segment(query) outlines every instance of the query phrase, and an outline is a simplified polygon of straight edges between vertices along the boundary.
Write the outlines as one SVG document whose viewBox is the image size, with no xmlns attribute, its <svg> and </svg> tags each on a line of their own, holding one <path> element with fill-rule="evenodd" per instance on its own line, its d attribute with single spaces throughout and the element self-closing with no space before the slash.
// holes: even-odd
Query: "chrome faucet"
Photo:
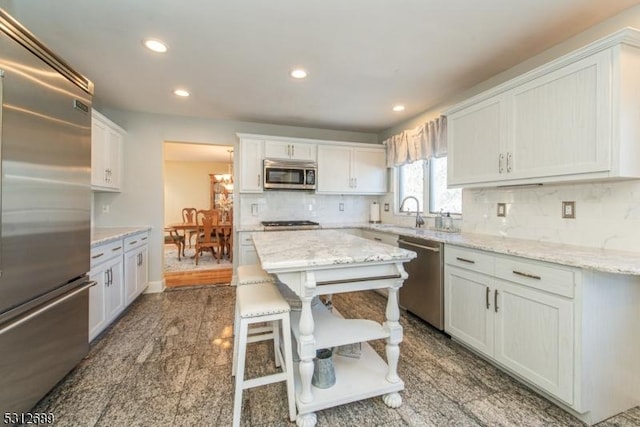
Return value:
<svg viewBox="0 0 640 427">
<path fill-rule="evenodd" d="M 412 199 L 416 201 L 416 222 L 415 226 L 416 228 L 420 228 L 425 223 L 424 220 L 420 214 L 419 203 L 418 199 L 416 197 L 412 196 L 406 196 L 402 201 L 399 210 L 401 213 L 405 202 L 409 199 Z"/>
</svg>

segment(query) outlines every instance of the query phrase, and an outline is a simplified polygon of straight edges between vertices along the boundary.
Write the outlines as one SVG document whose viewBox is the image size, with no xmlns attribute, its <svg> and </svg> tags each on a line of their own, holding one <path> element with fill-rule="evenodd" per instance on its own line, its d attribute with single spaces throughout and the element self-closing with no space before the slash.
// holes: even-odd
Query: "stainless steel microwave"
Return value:
<svg viewBox="0 0 640 427">
<path fill-rule="evenodd" d="M 315 190 L 317 178 L 317 163 L 308 161 L 295 161 L 276 159 L 264 159 L 264 190 Z"/>
</svg>

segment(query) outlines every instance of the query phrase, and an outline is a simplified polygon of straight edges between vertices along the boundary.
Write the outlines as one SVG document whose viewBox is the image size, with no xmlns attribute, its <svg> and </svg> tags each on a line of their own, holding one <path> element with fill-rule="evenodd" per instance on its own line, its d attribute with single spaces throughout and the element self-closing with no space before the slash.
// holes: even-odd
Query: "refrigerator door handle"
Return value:
<svg viewBox="0 0 640 427">
<path fill-rule="evenodd" d="M 1 250 L 2 234 L 2 160 L 2 135 L 3 113 L 3 88 L 5 71 L 2 69 L 0 69 L 0 248 Z M 3 266 L 2 262 L 2 258 L 0 256 L 0 277 L 2 276 Z"/>
<path fill-rule="evenodd" d="M 59 298 L 52 303 L 44 306 L 13 322 L 12 322 L 0 329 L 0 335 L 5 333 L 17 327 L 44 312 L 55 306 L 60 304 L 69 299 L 91 287 L 98 283 L 94 281 L 89 281 L 84 285 L 77 289 Z"/>
</svg>

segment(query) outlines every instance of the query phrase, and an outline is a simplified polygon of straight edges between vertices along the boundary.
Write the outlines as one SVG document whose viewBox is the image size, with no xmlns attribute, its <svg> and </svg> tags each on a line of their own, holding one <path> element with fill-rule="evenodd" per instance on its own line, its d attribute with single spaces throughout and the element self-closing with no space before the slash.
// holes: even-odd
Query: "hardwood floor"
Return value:
<svg viewBox="0 0 640 427">
<path fill-rule="evenodd" d="M 232 277 L 232 267 L 221 269 L 193 271 L 173 272 L 165 273 L 166 288 L 199 285 L 211 284 L 212 285 L 229 285 Z"/>
</svg>

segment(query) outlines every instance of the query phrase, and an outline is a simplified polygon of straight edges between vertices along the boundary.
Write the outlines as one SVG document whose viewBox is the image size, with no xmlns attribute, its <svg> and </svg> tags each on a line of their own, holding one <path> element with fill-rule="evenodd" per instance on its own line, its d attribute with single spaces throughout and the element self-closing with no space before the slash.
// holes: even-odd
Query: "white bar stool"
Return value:
<svg viewBox="0 0 640 427">
<path fill-rule="evenodd" d="M 238 282 L 238 286 L 250 284 L 263 283 L 275 283 L 275 277 L 262 269 L 260 265 L 256 264 L 252 264 L 250 265 L 244 265 L 238 266 L 237 270 Z"/>
<path fill-rule="evenodd" d="M 253 264 L 249 265 L 242 265 L 237 267 L 237 286 L 242 286 L 252 284 L 275 283 L 276 279 L 275 276 L 270 274 L 263 270 L 259 264 Z M 273 322 L 262 325 L 252 325 L 249 329 L 249 335 L 265 333 L 273 331 L 275 326 L 277 326 L 277 322 Z M 234 322 L 234 337 L 238 334 L 239 321 Z"/>
<path fill-rule="evenodd" d="M 289 417 L 291 421 L 296 421 L 296 412 L 294 390 L 294 379 L 289 315 L 290 307 L 275 285 L 271 283 L 258 283 L 250 285 L 238 286 L 236 292 L 236 321 L 239 325 L 239 330 L 234 339 L 234 348 L 232 373 L 235 377 L 235 386 L 233 420 L 233 426 L 238 427 L 240 423 L 243 390 L 282 381 L 286 382 L 289 411 Z M 244 380 L 247 344 L 272 339 L 275 351 L 275 363 L 277 367 L 282 367 L 282 372 L 252 379 Z M 250 325 L 264 322 L 274 322 L 274 326 L 270 331 L 256 335 L 256 329 L 249 330 Z M 279 343 L 280 337 L 280 329 L 275 322 L 280 322 L 283 333 L 284 354 L 282 354 Z"/>
</svg>

